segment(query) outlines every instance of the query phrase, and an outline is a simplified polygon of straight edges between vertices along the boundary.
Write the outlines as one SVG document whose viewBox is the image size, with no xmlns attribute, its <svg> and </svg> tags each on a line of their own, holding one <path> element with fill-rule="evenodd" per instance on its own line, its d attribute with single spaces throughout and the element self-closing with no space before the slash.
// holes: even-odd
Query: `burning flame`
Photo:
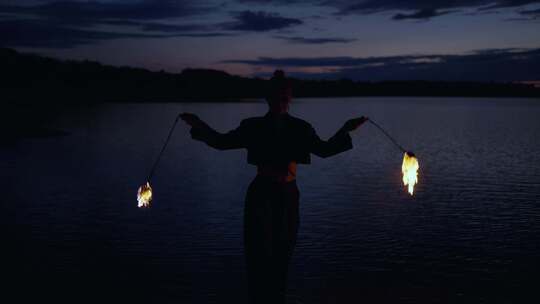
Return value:
<svg viewBox="0 0 540 304">
<path fill-rule="evenodd" d="M 139 187 L 137 194 L 138 208 L 144 207 L 149 207 L 152 199 L 152 189 L 148 181 L 146 184 Z"/>
<path fill-rule="evenodd" d="M 410 152 L 405 152 L 402 165 L 403 182 L 406 187 L 408 184 L 408 191 L 412 196 L 413 194 L 415 184 L 417 184 L 418 180 L 418 172 L 419 166 L 418 161 L 414 154 Z"/>
</svg>

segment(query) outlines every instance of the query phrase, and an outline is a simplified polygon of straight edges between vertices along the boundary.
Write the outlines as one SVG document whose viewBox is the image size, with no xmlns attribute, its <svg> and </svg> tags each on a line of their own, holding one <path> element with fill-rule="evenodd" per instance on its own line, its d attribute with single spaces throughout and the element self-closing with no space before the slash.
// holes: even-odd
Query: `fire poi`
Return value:
<svg viewBox="0 0 540 304">
<path fill-rule="evenodd" d="M 152 189 L 148 181 L 146 184 L 139 187 L 137 194 L 138 208 L 144 207 L 149 207 L 152 199 Z"/>
<path fill-rule="evenodd" d="M 414 153 L 407 151 L 400 145 L 381 127 L 371 119 L 367 120 L 376 127 L 394 143 L 404 154 L 402 166 L 403 182 L 411 196 L 414 192 L 414 187 L 418 182 L 418 175 L 419 163 Z M 150 207 L 152 200 L 152 188 L 150 184 L 151 179 L 164 151 L 167 146 L 176 125 L 181 115 L 178 115 L 172 127 L 171 128 L 163 146 L 157 158 L 152 167 L 146 183 L 139 187 L 137 194 L 138 208 L 145 208 Z"/>
<path fill-rule="evenodd" d="M 414 153 L 407 151 L 400 145 L 381 127 L 376 123 L 372 119 L 367 120 L 376 127 L 400 149 L 404 154 L 402 166 L 403 181 L 404 185 L 408 187 L 408 191 L 412 196 L 414 192 L 414 187 L 418 182 L 418 174 L 419 164 L 417 159 Z"/>
<path fill-rule="evenodd" d="M 152 167 L 148 176 L 146 184 L 139 187 L 137 194 L 137 200 L 139 208 L 145 208 L 150 207 L 152 200 L 152 188 L 150 184 L 150 181 L 152 178 L 156 168 L 166 148 L 174 130 L 177 123 L 181 115 L 178 115 L 175 120 L 170 130 L 162 148 Z"/>
<path fill-rule="evenodd" d="M 410 152 L 405 152 L 404 155 L 402 166 L 403 182 L 405 186 L 408 186 L 408 192 L 413 195 L 415 185 L 418 181 L 418 172 L 419 166 L 418 161 L 414 154 Z"/>
</svg>

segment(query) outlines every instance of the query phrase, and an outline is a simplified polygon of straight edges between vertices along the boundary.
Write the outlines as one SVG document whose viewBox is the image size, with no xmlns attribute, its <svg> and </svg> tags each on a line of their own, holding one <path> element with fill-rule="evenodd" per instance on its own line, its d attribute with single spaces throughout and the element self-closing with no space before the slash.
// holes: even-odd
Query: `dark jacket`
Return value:
<svg viewBox="0 0 540 304">
<path fill-rule="evenodd" d="M 327 157 L 332 156 L 352 148 L 351 138 L 347 131 L 341 129 L 327 141 L 321 140 L 311 125 L 305 121 L 287 114 L 275 115 L 268 114 L 264 116 L 244 119 L 239 127 L 224 134 L 218 132 L 206 125 L 202 128 L 192 128 L 191 133 L 193 139 L 201 141 L 214 148 L 221 150 L 246 148 L 248 152 L 248 163 L 254 165 L 282 165 L 293 161 L 302 164 L 307 164 L 311 163 L 310 152 L 320 157 Z"/>
</svg>

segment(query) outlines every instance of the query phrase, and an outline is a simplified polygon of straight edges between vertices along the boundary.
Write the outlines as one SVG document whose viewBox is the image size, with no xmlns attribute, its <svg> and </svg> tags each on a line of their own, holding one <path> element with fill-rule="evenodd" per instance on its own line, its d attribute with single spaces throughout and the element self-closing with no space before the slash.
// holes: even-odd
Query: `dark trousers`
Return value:
<svg viewBox="0 0 540 304">
<path fill-rule="evenodd" d="M 269 303 L 276 304 L 285 303 L 285 296 L 287 281 L 288 265 L 295 246 L 299 221 L 298 207 L 299 203 L 299 192 L 295 181 L 289 182 L 275 182 L 259 176 L 253 180 L 248 189 L 246 197 L 244 213 L 244 247 L 247 266 L 247 275 L 250 303 Z"/>
</svg>

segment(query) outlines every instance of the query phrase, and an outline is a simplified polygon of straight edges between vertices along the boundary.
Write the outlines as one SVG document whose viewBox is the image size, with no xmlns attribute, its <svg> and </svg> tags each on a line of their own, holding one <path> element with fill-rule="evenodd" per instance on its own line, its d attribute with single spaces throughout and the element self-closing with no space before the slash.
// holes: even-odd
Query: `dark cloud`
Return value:
<svg viewBox="0 0 540 304">
<path fill-rule="evenodd" d="M 70 48 L 79 45 L 94 43 L 98 41 L 123 38 L 154 38 L 163 36 L 136 34 L 116 33 L 92 30 L 68 28 L 43 22 L 38 20 L 4 20 L 0 22 L 0 39 L 2 46 L 19 47 L 59 48 Z"/>
<path fill-rule="evenodd" d="M 531 4 L 540 3 L 540 0 L 435 0 L 431 1 L 427 0 L 411 0 L 407 1 L 395 0 L 365 0 L 363 1 L 328 1 L 327 4 L 332 4 L 339 7 L 344 14 L 354 12 L 368 13 L 377 12 L 397 10 L 408 11 L 416 11 L 428 9 L 443 9 L 466 8 L 479 8 L 483 7 L 485 9 L 500 8 L 517 7 Z"/>
<path fill-rule="evenodd" d="M 264 57 L 254 60 L 234 60 L 224 61 L 228 63 L 236 63 L 275 68 L 295 69 L 304 68 L 318 68 L 328 72 L 316 73 L 296 73 L 296 76 L 315 78 L 348 78 L 366 81 L 397 80 L 436 80 L 459 81 L 516 81 L 540 79 L 540 49 L 496 49 L 494 50 L 483 50 L 461 55 L 420 55 L 358 58 L 354 57 L 289 58 L 276 58 Z"/>
<path fill-rule="evenodd" d="M 0 36 L 2 45 L 14 47 L 18 46 L 56 48 L 70 48 L 78 45 L 96 43 L 105 40 L 124 38 L 156 38 L 179 37 L 211 37 L 231 35 L 201 24 L 174 24 L 154 21 L 202 14 L 212 11 L 212 7 L 200 4 L 196 1 L 191 0 L 183 1 L 161 0 L 141 0 L 130 2 L 123 1 L 115 2 L 87 2 L 57 1 L 36 5 L 0 5 L 0 15 L 5 14 L 1 21 Z M 120 26 L 129 27 L 130 32 L 126 33 L 125 28 L 111 30 L 111 26 Z M 103 29 L 97 30 L 96 26 L 105 25 L 108 30 Z"/>
<path fill-rule="evenodd" d="M 539 16 L 540 14 L 540 9 L 536 9 L 534 10 L 529 10 L 521 11 L 520 13 L 524 15 L 530 15 Z"/>
<path fill-rule="evenodd" d="M 451 13 L 453 11 L 445 11 L 441 12 L 434 9 L 422 9 L 410 14 L 399 13 L 393 16 L 392 19 L 395 20 L 415 19 L 420 20 L 426 20 L 435 17 Z"/>
<path fill-rule="evenodd" d="M 540 2 L 537 0 L 406 0 L 408 1 L 400 0 L 236 0 L 240 3 L 253 4 L 288 4 L 292 3 L 299 4 L 308 4 L 316 6 L 331 6 L 339 8 L 344 13 L 356 11 L 369 12 L 375 12 L 395 10 L 414 10 L 429 9 L 460 8 L 471 7 L 475 8 L 484 6 L 486 8 L 498 8 L 517 7 Z"/>
<path fill-rule="evenodd" d="M 262 11 L 243 11 L 238 13 L 234 13 L 234 17 L 237 21 L 223 24 L 224 29 L 236 31 L 250 31 L 261 32 L 281 29 L 303 24 L 303 21 L 299 19 L 283 17 L 276 13 L 269 13 Z"/>
<path fill-rule="evenodd" d="M 179 17 L 200 14 L 208 11 L 211 8 L 204 6 L 196 5 L 194 1 L 147 0 L 142 1 L 124 2 L 99 2 L 95 1 L 85 2 L 61 1 L 32 6 L 24 6 L 6 5 L 0 6 L 0 12 L 35 15 L 42 18 L 53 19 L 57 22 L 62 21 L 65 23 L 78 24 L 97 24 L 107 20 L 148 20 Z"/>
<path fill-rule="evenodd" d="M 200 24 L 170 23 L 171 18 L 175 18 L 206 14 L 220 10 L 217 1 L 171 0 L 140 0 L 138 1 L 92 1 L 88 2 L 68 1 L 55 1 L 46 3 L 29 5 L 0 5 L 3 27 L 0 31 L 2 38 L 1 44 L 7 46 L 21 46 L 59 48 L 73 47 L 77 45 L 95 43 L 99 41 L 130 37 L 131 38 L 204 37 L 231 36 L 235 34 L 226 31 L 267 31 L 289 27 L 303 23 L 300 19 L 287 18 L 273 13 L 245 11 L 234 14 L 234 21 L 224 24 Z"/>
<path fill-rule="evenodd" d="M 338 67 L 342 68 L 347 67 L 368 65 L 381 64 L 395 63 L 409 59 L 424 58 L 432 59 L 438 57 L 434 55 L 427 55 L 425 56 L 402 56 L 380 57 L 363 57 L 358 58 L 345 56 L 341 57 L 321 57 L 299 58 L 300 57 L 283 58 L 261 57 L 256 60 L 233 60 L 223 61 L 226 63 L 240 63 L 252 65 L 267 66 L 294 67 Z"/>
<path fill-rule="evenodd" d="M 484 10 L 488 9 L 507 8 L 518 7 L 527 5 L 532 4 L 536 4 L 540 3 L 540 1 L 536 0 L 500 0 L 496 1 L 491 1 L 486 7 L 480 8 Z"/>
<path fill-rule="evenodd" d="M 398 11 L 399 13 L 393 16 L 393 20 L 416 19 L 426 19 L 443 15 L 458 11 L 462 9 L 488 10 L 518 7 L 533 4 L 540 4 L 540 0 L 436 0 L 432 1 L 426 0 L 413 0 L 409 1 L 393 0 L 384 0 L 342 1 L 339 0 L 335 1 L 326 1 L 325 4 L 338 8 L 338 14 L 344 15 L 351 14 L 369 14 L 385 12 L 394 12 Z"/>
<path fill-rule="evenodd" d="M 115 20 L 113 21 L 107 21 L 106 24 L 113 25 L 133 27 L 146 32 L 168 32 L 175 33 L 186 32 L 207 31 L 211 31 L 216 29 L 212 26 L 204 24 L 174 24 L 155 22 L 144 22 L 125 20 Z"/>
<path fill-rule="evenodd" d="M 102 41 L 125 38 L 160 38 L 183 37 L 209 37 L 224 36 L 229 34 L 217 32 L 209 32 L 193 33 L 189 32 L 183 33 L 150 34 L 134 33 L 110 32 L 91 29 L 72 28 L 46 22 L 39 20 L 0 20 L 0 46 L 17 47 L 58 48 L 71 48 L 79 45 L 92 44 Z"/>
<path fill-rule="evenodd" d="M 532 19 L 540 19 L 540 9 L 536 9 L 534 10 L 528 10 L 520 11 L 519 13 L 524 16 L 528 17 Z"/>
<path fill-rule="evenodd" d="M 340 43 L 348 43 L 356 41 L 358 39 L 342 38 L 311 38 L 301 37 L 295 36 L 297 37 L 279 36 L 274 36 L 274 38 L 284 40 L 290 43 L 305 44 L 319 44 Z"/>
<path fill-rule="evenodd" d="M 301 4 L 320 5 L 324 5 L 326 1 L 320 0 L 237 0 L 236 2 L 247 4 L 272 4 L 276 5 L 291 4 Z"/>
<path fill-rule="evenodd" d="M 320 6 L 333 7 L 338 10 L 337 15 L 362 14 L 369 14 L 385 12 L 398 13 L 393 16 L 394 20 L 415 19 L 426 19 L 443 15 L 454 12 L 458 12 L 461 9 L 469 9 L 481 11 L 522 7 L 527 5 L 536 4 L 540 4 L 540 0 L 405 0 L 306 0 L 296 0 L 292 1 L 284 0 L 237 0 L 237 2 L 249 4 L 272 4 L 276 5 L 291 4 L 308 4 L 314 6 Z M 439 12 L 444 11 L 444 13 Z"/>
</svg>

